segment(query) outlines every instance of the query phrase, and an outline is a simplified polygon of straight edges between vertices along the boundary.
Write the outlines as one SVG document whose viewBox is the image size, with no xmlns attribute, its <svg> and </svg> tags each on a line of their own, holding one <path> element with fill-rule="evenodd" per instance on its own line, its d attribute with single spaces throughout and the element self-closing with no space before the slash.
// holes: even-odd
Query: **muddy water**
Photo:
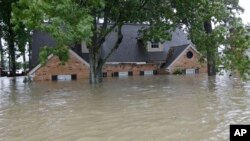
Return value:
<svg viewBox="0 0 250 141">
<path fill-rule="evenodd" d="M 114 79 L 106 79 L 104 84 L 94 87 L 89 85 L 87 81 L 61 82 L 43 82 L 27 84 L 22 83 L 22 78 L 18 78 L 14 84 L 10 78 L 0 78 L 0 140 L 3 141 L 229 141 L 229 124 L 250 124 L 250 83 L 242 83 L 238 79 L 234 78 L 229 79 L 228 76 L 220 76 L 208 78 L 206 75 L 197 75 L 195 76 L 156 76 L 134 77 Z"/>
</svg>

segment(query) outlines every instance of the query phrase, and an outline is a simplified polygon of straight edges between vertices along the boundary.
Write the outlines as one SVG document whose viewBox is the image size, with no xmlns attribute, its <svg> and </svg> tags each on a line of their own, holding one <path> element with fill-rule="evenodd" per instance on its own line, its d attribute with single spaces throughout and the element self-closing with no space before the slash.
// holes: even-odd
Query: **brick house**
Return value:
<svg viewBox="0 0 250 141">
<path fill-rule="evenodd" d="M 200 56 L 199 52 L 195 49 L 190 40 L 188 40 L 186 35 L 183 31 L 178 29 L 172 33 L 172 40 L 161 43 L 155 42 L 149 42 L 145 45 L 140 41 L 138 32 L 141 28 L 145 28 L 148 25 L 127 24 L 122 27 L 123 39 L 119 47 L 110 57 L 107 61 L 103 69 L 103 77 L 118 76 L 141 75 L 152 75 L 158 73 L 165 72 L 170 73 L 174 72 L 175 68 L 184 70 L 187 69 L 189 73 L 193 68 L 198 72 L 205 72 L 206 68 L 198 63 Z M 57 43 L 46 33 L 37 31 L 34 31 L 32 39 L 32 64 L 34 67 L 28 74 L 36 80 L 45 80 L 68 79 L 83 79 L 89 77 L 89 54 L 85 43 L 83 42 L 71 48 L 70 53 L 70 59 L 64 66 L 60 65 L 59 59 L 55 56 L 50 56 L 47 64 L 42 67 L 38 62 L 39 50 L 44 46 L 53 46 Z M 104 57 L 109 51 L 112 46 L 115 42 L 117 37 L 115 32 L 111 32 L 104 42 L 101 54 Z M 193 53 L 191 58 L 185 59 L 187 50 Z M 172 55 L 168 52 L 173 51 Z M 180 62 L 184 61 L 184 63 Z"/>
<path fill-rule="evenodd" d="M 206 73 L 207 71 L 207 65 L 205 60 L 202 60 L 201 55 L 195 48 L 193 44 L 186 44 L 188 45 L 175 46 L 170 48 L 167 55 L 166 63 L 164 65 L 165 70 L 170 73 L 174 73 L 177 71 L 181 71 L 181 73 L 188 74 L 202 73 Z"/>
</svg>

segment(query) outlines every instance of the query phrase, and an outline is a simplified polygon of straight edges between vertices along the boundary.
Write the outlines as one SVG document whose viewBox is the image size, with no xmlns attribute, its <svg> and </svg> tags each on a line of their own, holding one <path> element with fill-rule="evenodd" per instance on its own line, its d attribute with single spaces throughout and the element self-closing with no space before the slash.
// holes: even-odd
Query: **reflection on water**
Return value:
<svg viewBox="0 0 250 141">
<path fill-rule="evenodd" d="M 250 124 L 250 84 L 234 78 L 229 79 L 227 76 L 207 77 L 206 75 L 198 75 L 194 76 L 160 76 L 134 77 L 115 79 L 106 79 L 102 85 L 94 86 L 90 86 L 87 81 L 59 82 L 38 82 L 23 84 L 22 78 L 18 78 L 15 83 L 9 78 L 0 78 L 0 140 L 7 141 L 81 141 L 143 141 L 167 141 L 225 141 L 229 140 L 229 124 Z"/>
</svg>

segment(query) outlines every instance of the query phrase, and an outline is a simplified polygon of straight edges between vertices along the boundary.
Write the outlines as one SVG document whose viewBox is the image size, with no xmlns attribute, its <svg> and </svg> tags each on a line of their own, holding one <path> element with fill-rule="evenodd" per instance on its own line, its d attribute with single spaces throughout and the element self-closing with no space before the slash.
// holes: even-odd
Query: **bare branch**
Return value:
<svg viewBox="0 0 250 141">
<path fill-rule="evenodd" d="M 104 32 L 103 30 L 103 35 L 101 35 L 101 39 L 100 37 L 98 44 L 98 47 L 102 47 L 101 46 L 105 41 L 106 36 L 117 26 L 117 23 L 113 24 L 110 28 L 105 30 Z"/>
<path fill-rule="evenodd" d="M 111 26 L 108 28 L 108 25 L 109 21 L 108 23 L 109 11 L 109 7 L 105 7 L 104 12 L 104 21 L 102 25 L 101 30 L 99 37 L 98 45 L 99 49 L 101 46 L 105 41 L 106 36 L 112 31 L 113 31 L 113 29 L 117 26 L 117 22 L 116 22 Z M 121 14 L 120 14 L 117 19 L 118 22 L 119 19 Z"/>
</svg>

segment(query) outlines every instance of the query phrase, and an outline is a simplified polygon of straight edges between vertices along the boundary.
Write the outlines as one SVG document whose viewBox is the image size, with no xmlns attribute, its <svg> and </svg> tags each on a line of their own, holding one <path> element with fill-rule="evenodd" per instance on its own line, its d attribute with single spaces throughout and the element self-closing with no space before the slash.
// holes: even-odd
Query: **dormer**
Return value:
<svg viewBox="0 0 250 141">
<path fill-rule="evenodd" d="M 163 43 L 159 42 L 149 41 L 147 43 L 147 51 L 150 52 L 162 52 L 163 50 Z"/>
</svg>

